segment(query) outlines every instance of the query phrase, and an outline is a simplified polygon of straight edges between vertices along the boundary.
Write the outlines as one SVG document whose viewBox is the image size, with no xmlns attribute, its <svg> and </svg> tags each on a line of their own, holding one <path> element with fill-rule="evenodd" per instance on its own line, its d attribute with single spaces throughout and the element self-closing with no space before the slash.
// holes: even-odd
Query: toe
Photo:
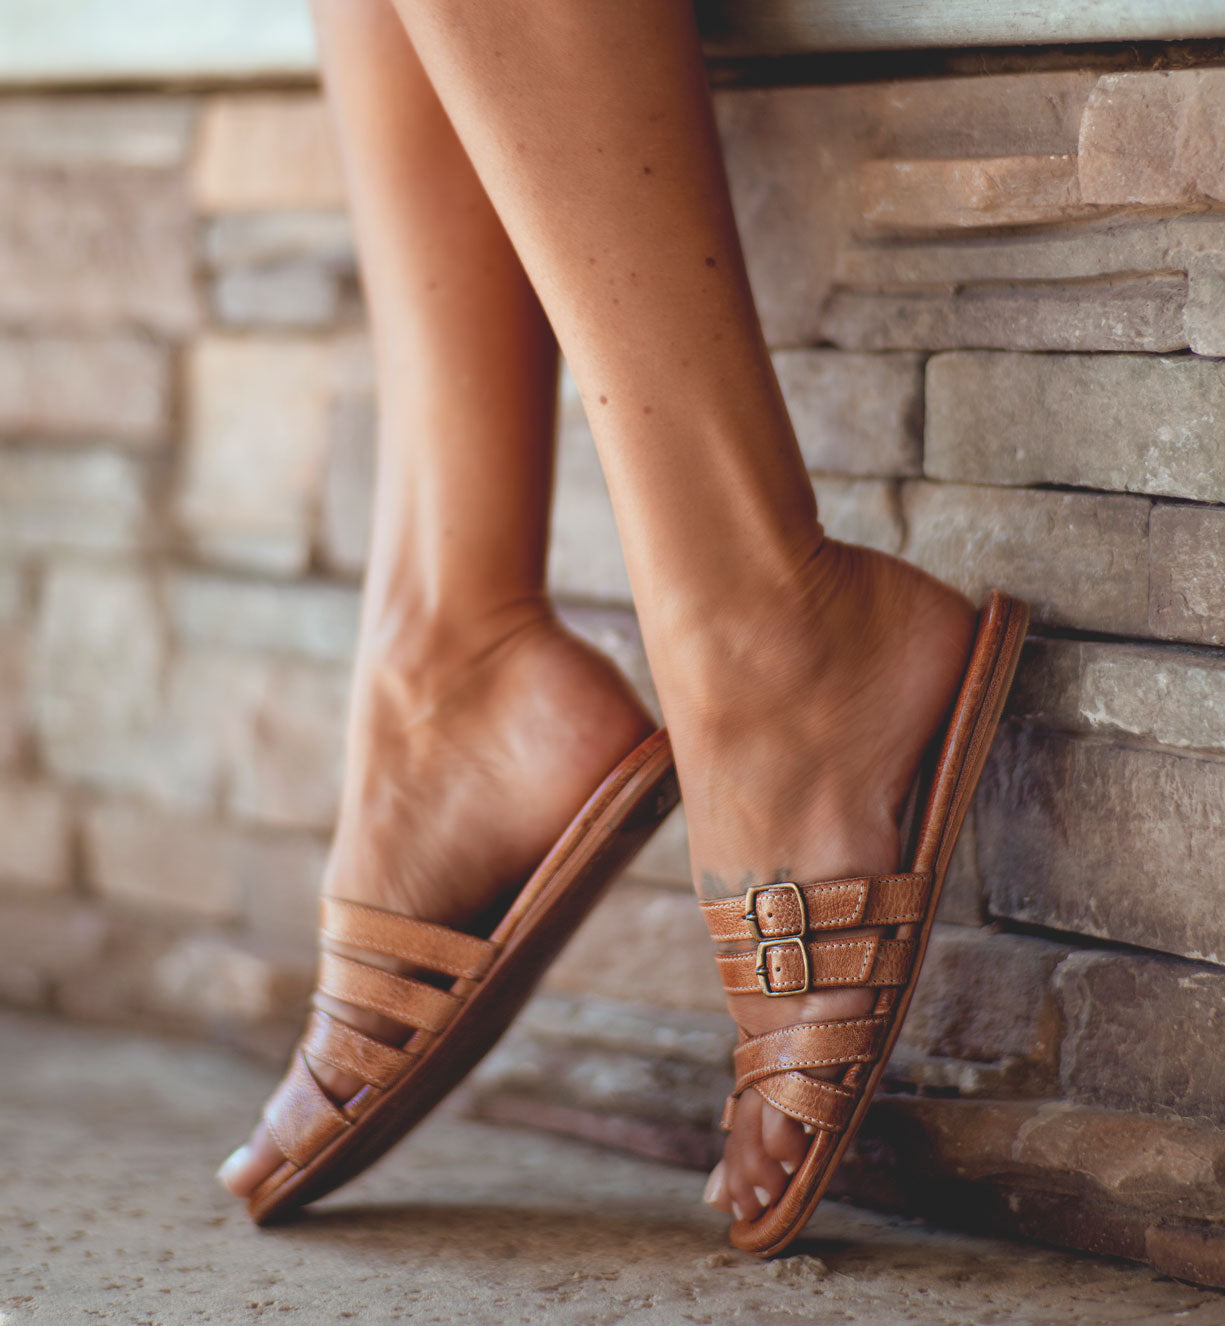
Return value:
<svg viewBox="0 0 1225 1326">
<path fill-rule="evenodd" d="M 763 1103 L 756 1092 L 749 1091 L 741 1098 L 724 1157 L 725 1181 L 733 1212 L 738 1218 L 752 1220 L 775 1203 L 787 1187 L 788 1177 L 779 1161 L 766 1152 L 763 1137 Z"/>
<path fill-rule="evenodd" d="M 729 1214 L 731 1213 L 731 1200 L 726 1181 L 726 1172 L 724 1163 L 722 1159 L 714 1168 L 709 1176 L 703 1196 L 703 1200 L 714 1208 Z"/>
<path fill-rule="evenodd" d="M 809 1138 L 800 1123 L 786 1115 L 768 1103 L 764 1103 L 762 1109 L 762 1143 L 765 1154 L 778 1163 L 786 1175 L 794 1174 L 802 1162 L 809 1146 Z"/>
<path fill-rule="evenodd" d="M 235 1197 L 246 1198 L 284 1162 L 284 1158 L 262 1122 L 253 1131 L 250 1139 L 229 1156 L 217 1172 L 218 1181 Z"/>
</svg>

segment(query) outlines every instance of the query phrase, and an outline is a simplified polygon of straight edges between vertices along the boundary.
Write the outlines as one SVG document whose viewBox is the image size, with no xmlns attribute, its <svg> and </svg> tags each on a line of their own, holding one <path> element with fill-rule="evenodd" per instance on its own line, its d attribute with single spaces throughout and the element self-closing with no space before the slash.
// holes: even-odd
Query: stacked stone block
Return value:
<svg viewBox="0 0 1225 1326">
<path fill-rule="evenodd" d="M 1033 601 L 1034 635 L 949 881 L 920 993 L 843 1189 L 873 1200 L 1146 1259 L 1171 1272 L 1225 1284 L 1225 1257 L 1209 1226 L 1225 1216 L 1220 1024 L 1225 1014 L 1225 440 L 1225 196 L 1216 145 L 1225 116 L 1225 70 L 1078 70 L 720 92 L 717 105 L 738 217 L 774 358 L 829 533 L 907 556 L 976 596 L 996 584 Z M 0 98 L 0 997 L 23 1006 L 222 1036 L 275 1058 L 287 1049 L 311 978 L 314 902 L 337 800 L 347 676 L 369 520 L 374 416 L 372 371 L 336 154 L 316 91 Z M 474 1079 L 473 1106 L 696 1164 L 711 1156 L 732 1035 L 689 884 L 682 818 L 676 816 L 573 940 L 515 1031 Z M 567 621 L 613 655 L 654 704 L 607 498 L 577 394 L 565 384 L 550 577 Z"/>
</svg>

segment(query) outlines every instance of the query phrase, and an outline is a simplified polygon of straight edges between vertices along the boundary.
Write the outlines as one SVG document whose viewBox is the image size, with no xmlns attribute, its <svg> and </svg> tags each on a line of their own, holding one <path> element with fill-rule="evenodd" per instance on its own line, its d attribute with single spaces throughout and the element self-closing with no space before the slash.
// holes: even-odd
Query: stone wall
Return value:
<svg viewBox="0 0 1225 1326">
<path fill-rule="evenodd" d="M 1225 1217 L 1225 906 L 1225 253 L 1225 69 L 1105 73 L 1084 69 L 721 92 L 717 102 L 736 202 L 766 328 L 830 533 L 907 555 L 976 596 L 995 583 L 1034 602 L 1034 636 L 949 883 L 921 991 L 842 1189 L 872 1202 L 1146 1260 L 1167 1272 L 1225 1285 L 1225 1252 L 1212 1227 Z M 285 1053 L 310 981 L 314 897 L 337 793 L 341 727 L 368 513 L 372 374 L 333 149 L 317 94 L 310 89 L 180 94 L 43 95 L 0 98 L 0 998 L 22 1006 L 220 1037 L 273 1058 Z M 683 825 L 675 818 L 611 892 L 471 1088 L 472 1106 L 694 1164 L 712 1155 L 732 1036 L 687 878 Z M 566 389 L 551 577 L 571 622 L 616 655 L 650 696 L 611 515 L 578 401 Z"/>
</svg>

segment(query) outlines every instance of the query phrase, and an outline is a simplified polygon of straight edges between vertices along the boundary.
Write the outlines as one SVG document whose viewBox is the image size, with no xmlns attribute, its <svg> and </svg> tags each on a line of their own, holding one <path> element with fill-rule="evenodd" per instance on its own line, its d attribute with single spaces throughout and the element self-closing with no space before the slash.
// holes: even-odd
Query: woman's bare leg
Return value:
<svg viewBox="0 0 1225 1326">
<path fill-rule="evenodd" d="M 316 18 L 330 92 L 341 133 L 377 361 L 380 425 L 376 510 L 354 685 L 342 806 L 324 891 L 432 920 L 461 925 L 529 872 L 614 762 L 651 728 L 648 718 L 612 666 L 558 627 L 544 596 L 544 567 L 553 456 L 557 348 L 538 301 L 387 0 L 316 0 Z M 230 1190 L 244 1195 L 282 1161 L 261 1126 L 223 1172 Z M 396 1023 L 332 1002 L 327 1010 L 387 1040 L 404 1038 Z M 341 1100 L 361 1085 L 320 1063 L 319 1081 Z"/>
<path fill-rule="evenodd" d="M 812 493 L 769 363 L 740 255 L 709 104 L 690 0 L 395 0 L 415 47 L 539 293 L 580 387 L 609 484 L 649 657 L 676 754 L 698 887 L 707 897 L 741 893 L 750 882 L 884 872 L 898 866 L 900 810 L 924 748 L 943 718 L 964 665 L 974 618 L 968 602 L 901 562 L 823 540 Z M 799 1126 L 748 1092 L 708 1198 L 751 1219 L 778 1196 L 807 1144 Z M 873 994 L 850 990 L 789 1001 L 737 995 L 735 1015 L 754 1035 L 777 1025 L 866 1011 Z"/>
</svg>

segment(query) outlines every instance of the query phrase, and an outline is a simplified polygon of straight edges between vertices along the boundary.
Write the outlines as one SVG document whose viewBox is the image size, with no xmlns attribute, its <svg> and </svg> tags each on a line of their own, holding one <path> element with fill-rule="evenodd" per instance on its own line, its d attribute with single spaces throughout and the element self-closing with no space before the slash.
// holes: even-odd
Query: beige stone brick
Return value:
<svg viewBox="0 0 1225 1326">
<path fill-rule="evenodd" d="M 853 93 L 868 100 L 873 154 L 882 157 L 996 157 L 1026 154 L 1063 154 L 1076 152 L 1082 111 L 1096 83 L 1096 75 L 1085 69 L 887 81 Z"/>
<path fill-rule="evenodd" d="M 186 465 L 178 495 L 178 517 L 197 549 L 219 561 L 279 573 L 303 570 L 309 557 L 313 514 L 318 501 L 333 386 L 333 365 L 327 345 L 305 340 L 205 337 L 192 348 L 188 374 L 189 409 Z"/>
<path fill-rule="evenodd" d="M 71 883 L 71 818 L 63 794 L 50 783 L 0 781 L 0 885 L 43 891 L 64 889 Z"/>
<path fill-rule="evenodd" d="M 280 93 L 224 94 L 208 98 L 203 107 L 194 172 L 194 191 L 197 204 L 206 212 L 312 209 L 343 206 L 343 182 L 332 128 L 321 100 L 315 93 Z"/>
<path fill-rule="evenodd" d="M 1152 565 L 1150 630 L 1158 636 L 1205 644 L 1225 645 L 1225 508 L 1185 506 L 1161 503 L 1154 507 L 1150 531 Z"/>
<path fill-rule="evenodd" d="M 296 263 L 254 268 L 238 268 L 222 272 L 212 284 L 212 303 L 218 322 L 233 327 L 326 327 L 336 318 L 340 301 L 340 290 L 335 277 L 315 264 Z"/>
<path fill-rule="evenodd" d="M 66 777 L 105 778 L 121 770 L 133 745 L 142 744 L 157 718 L 166 653 L 154 587 L 149 575 L 132 569 L 66 564 L 53 567 L 43 583 L 31 673 L 37 735 L 44 755 L 53 771 Z"/>
<path fill-rule="evenodd" d="M 1060 1026 L 1050 983 L 1053 972 L 1069 951 L 1067 947 L 1040 939 L 957 926 L 936 926 L 901 1037 L 902 1048 L 937 1056 L 984 1062 L 1015 1060 L 1025 1062 L 1032 1089 L 1052 1088 L 1057 1067 Z"/>
<path fill-rule="evenodd" d="M 822 475 L 813 482 L 818 504 L 818 513 L 826 533 L 835 539 L 861 544 L 894 554 L 901 551 L 904 534 L 898 485 L 887 481 L 866 479 L 844 479 Z"/>
<path fill-rule="evenodd" d="M 25 633 L 15 625 L 0 626 L 0 770 L 18 765 L 25 750 L 29 725 L 27 694 L 27 643 Z"/>
<path fill-rule="evenodd" d="M 77 971 L 94 965 L 106 948 L 109 926 L 95 906 L 69 901 L 62 897 L 8 897 L 4 903 L 0 939 L 0 1000 L 9 1005 L 36 1007 L 48 1004 L 56 986 Z"/>
<path fill-rule="evenodd" d="M 168 600 L 171 623 L 179 638 L 191 644 L 301 656 L 323 661 L 349 662 L 357 633 L 359 602 L 356 590 L 324 582 L 280 584 L 183 571 L 170 578 Z"/>
<path fill-rule="evenodd" d="M 164 438 L 169 424 L 170 360 L 166 350 L 144 339 L 123 335 L 89 336 L 10 335 L 0 338 L 0 432 L 15 434 L 82 434 L 91 441 L 99 437 L 148 446 Z"/>
<path fill-rule="evenodd" d="M 527 1009 L 514 1030 L 485 1060 L 472 1081 L 483 1111 L 516 1098 L 532 1107 L 519 1121 L 540 1117 L 545 1110 L 573 1117 L 574 1110 L 588 1111 L 588 1119 L 630 1121 L 657 1120 L 678 1131 L 698 1125 L 707 1136 L 696 1157 L 689 1149 L 689 1163 L 709 1162 L 709 1130 L 728 1088 L 727 1066 L 735 1033 L 726 1015 L 660 1008 L 646 1009 L 595 998 L 568 998 L 542 993 Z M 574 1035 L 582 1041 L 582 1053 L 575 1053 Z"/>
<path fill-rule="evenodd" d="M 1145 1221 L 1164 1216 L 1218 1220 L 1224 1208 L 1218 1175 L 1224 1152 L 1220 1129 L 1204 1122 L 1091 1108 L 1066 1101 L 973 1101 L 907 1097 L 877 1102 L 864 1131 L 870 1144 L 887 1136 L 907 1138 L 907 1155 L 902 1172 L 913 1180 L 953 1174 L 976 1185 L 1001 1183 L 1008 1187 L 1020 1183 L 1047 1196 L 1048 1230 L 1051 1190 L 1084 1195 L 1089 1237 L 1084 1246 L 1093 1247 L 1092 1232 L 1101 1233 L 1107 1203 L 1144 1213 Z M 897 1183 L 899 1157 L 891 1156 L 892 1181 Z"/>
<path fill-rule="evenodd" d="M 1219 419 L 1225 418 L 1225 376 L 1217 365 L 1193 359 L 1127 355 L 1047 355 L 967 352 L 937 355 L 927 363 L 924 469 L 930 477 L 967 482 L 1016 485 L 1062 485 L 1213 500 L 1225 494 L 1225 449 L 1221 447 Z"/>
<path fill-rule="evenodd" d="M 613 889 L 590 916 L 551 967 L 544 988 L 550 991 L 673 1008 L 721 1011 L 726 1002 L 716 970 L 709 937 L 694 897 L 628 880 Z"/>
<path fill-rule="evenodd" d="M 855 181 L 860 227 L 868 233 L 901 233 L 917 231 L 1052 224 L 1093 215 L 1097 209 L 1084 204 L 1080 196 L 1075 155 L 1065 154 L 985 158 L 865 161 L 857 168 Z"/>
<path fill-rule="evenodd" d="M 0 162 L 50 165 L 68 170 L 99 165 L 152 169 L 172 168 L 184 164 L 191 139 L 195 115 L 195 99 L 159 93 L 155 95 L 21 95 L 6 97 L 0 107 Z"/>
<path fill-rule="evenodd" d="M 631 594 L 607 489 L 575 384 L 567 373 L 562 386 L 556 489 L 552 518 L 548 576 L 551 592 L 609 603 L 630 603 Z"/>
<path fill-rule="evenodd" d="M 1061 1057 L 1061 1083 L 1067 1095 L 1093 1104 L 1152 1113 L 1202 1117 L 1225 1123 L 1225 1061 L 1217 1051 L 1217 1032 L 1225 1006 L 1225 971 L 1194 964 L 1131 953 L 1082 952 L 1067 959 L 1054 980 L 1066 1025 Z"/>
<path fill-rule="evenodd" d="M 309 262 L 318 264 L 331 271 L 354 272 L 356 265 L 351 227 L 346 213 L 336 210 L 313 210 L 223 214 L 209 219 L 202 233 L 201 253 L 206 264 L 214 269 Z"/>
<path fill-rule="evenodd" d="M 894 237 L 885 242 L 847 241 L 839 251 L 833 277 L 838 285 L 853 287 L 1073 280 L 1172 270 L 1183 265 L 1183 250 L 1190 244 L 1225 247 L 1225 218 L 1206 216 L 1193 219 L 1205 223 L 1197 230 L 1185 226 L 1192 218 L 1138 220 L 1111 215 L 1052 233 L 1044 231 L 932 239 L 924 237 L 905 242 Z"/>
<path fill-rule="evenodd" d="M 854 105 L 822 88 L 723 91 L 716 100 L 716 110 L 734 207 L 756 302 L 769 345 L 799 345 L 819 339 L 818 311 L 827 294 L 842 221 L 841 182 L 844 167 L 862 151 L 857 144 L 869 111 L 865 105 Z"/>
<path fill-rule="evenodd" d="M 990 588 L 999 587 L 1030 601 L 1037 622 L 1124 634 L 1145 634 L 1148 610 L 1148 502 L 1144 498 L 1005 489 L 915 482 L 904 485 L 903 502 L 907 532 L 903 554 L 980 602 Z"/>
<path fill-rule="evenodd" d="M 199 322 L 199 304 L 194 281 L 194 219 L 178 172 L 96 166 L 73 167 L 13 166 L 0 171 L 0 319 L 8 324 L 60 321 L 78 326 L 110 327 L 131 322 L 177 336 L 193 330 Z"/>
<path fill-rule="evenodd" d="M 348 682 L 347 669 L 329 669 L 312 665 L 287 663 L 268 667 L 263 686 L 247 708 L 236 736 L 227 797 L 227 810 L 240 819 L 289 828 L 330 829 L 339 800 Z"/>
<path fill-rule="evenodd" d="M 18 622 L 22 616 L 26 605 L 26 586 L 20 567 L 0 562 L 0 627 L 10 626 Z"/>
<path fill-rule="evenodd" d="M 1186 261 L 1188 280 L 1188 295 L 1185 313 L 1185 324 L 1188 344 L 1195 353 L 1210 356 L 1225 356 L 1225 254 L 1215 252 L 1191 255 Z"/>
<path fill-rule="evenodd" d="M 372 397 L 364 392 L 339 395 L 332 409 L 324 473 L 319 525 L 320 554 L 326 565 L 339 571 L 352 574 L 360 572 L 365 564 L 370 535 L 375 477 L 375 411 Z"/>
<path fill-rule="evenodd" d="M 256 941 L 211 935 L 196 935 L 183 938 L 165 951 L 149 972 L 148 1002 L 153 1011 L 199 1025 L 261 1023 L 300 1010 L 310 989 L 309 962 L 290 959 Z"/>
<path fill-rule="evenodd" d="M 132 550 L 150 547 L 155 541 L 149 475 L 145 464 L 134 458 L 104 449 L 50 451 L 28 448 L 0 451 L 0 551 L 17 552 L 51 549 L 94 551 Z"/>
<path fill-rule="evenodd" d="M 241 835 L 220 825 L 153 812 L 141 803 L 108 802 L 89 807 L 84 818 L 84 846 L 87 881 L 94 892 L 110 900 L 144 909 L 228 921 L 240 914 L 241 898 L 236 863 L 242 849 Z"/>
<path fill-rule="evenodd" d="M 246 841 L 239 862 L 240 890 L 244 900 L 243 914 L 247 926 L 257 935 L 267 936 L 308 954 L 314 952 L 319 921 L 319 897 L 327 855 L 327 846 L 323 838 L 299 833 L 252 834 Z"/>
<path fill-rule="evenodd" d="M 1225 964 L 1225 926 L 1217 896 L 1225 850 L 1225 762 L 1005 725 L 996 739 L 978 796 L 979 854 L 991 914 L 1012 920 Z"/>
<path fill-rule="evenodd" d="M 962 926 L 980 926 L 986 918 L 982 879 L 977 860 L 977 830 L 973 807 L 971 806 L 954 849 L 936 911 L 936 920 L 943 924 Z"/>
<path fill-rule="evenodd" d="M 1225 70 L 1206 68 L 1102 75 L 1086 106 L 1081 127 L 1078 152 L 1082 193 L 1087 202 L 1114 203 L 1178 204 L 1204 199 L 1225 200 L 1225 168 L 1220 149 L 1220 124 L 1225 105 Z"/>
<path fill-rule="evenodd" d="M 849 350 L 960 349 L 1008 349 L 1030 351 L 1126 351 L 1171 352 L 1187 345 L 1184 313 L 1187 286 L 1185 276 L 1169 275 L 1084 284 L 1031 282 L 1014 286 L 981 284 L 946 290 L 835 291 L 821 311 L 819 337 Z"/>
<path fill-rule="evenodd" d="M 1132 738 L 1176 748 L 1213 753 L 1225 752 L 1225 658 L 1215 651 L 1175 649 L 1159 646 L 1031 639 L 1026 646 L 1007 708 L 1010 715 L 1050 730 L 1099 734 L 1121 742 Z"/>
<path fill-rule="evenodd" d="M 920 473 L 923 372 L 920 357 L 908 354 L 873 355 L 821 350 L 783 350 L 774 353 L 773 362 L 808 469 L 844 475 L 892 477 Z"/>
</svg>

